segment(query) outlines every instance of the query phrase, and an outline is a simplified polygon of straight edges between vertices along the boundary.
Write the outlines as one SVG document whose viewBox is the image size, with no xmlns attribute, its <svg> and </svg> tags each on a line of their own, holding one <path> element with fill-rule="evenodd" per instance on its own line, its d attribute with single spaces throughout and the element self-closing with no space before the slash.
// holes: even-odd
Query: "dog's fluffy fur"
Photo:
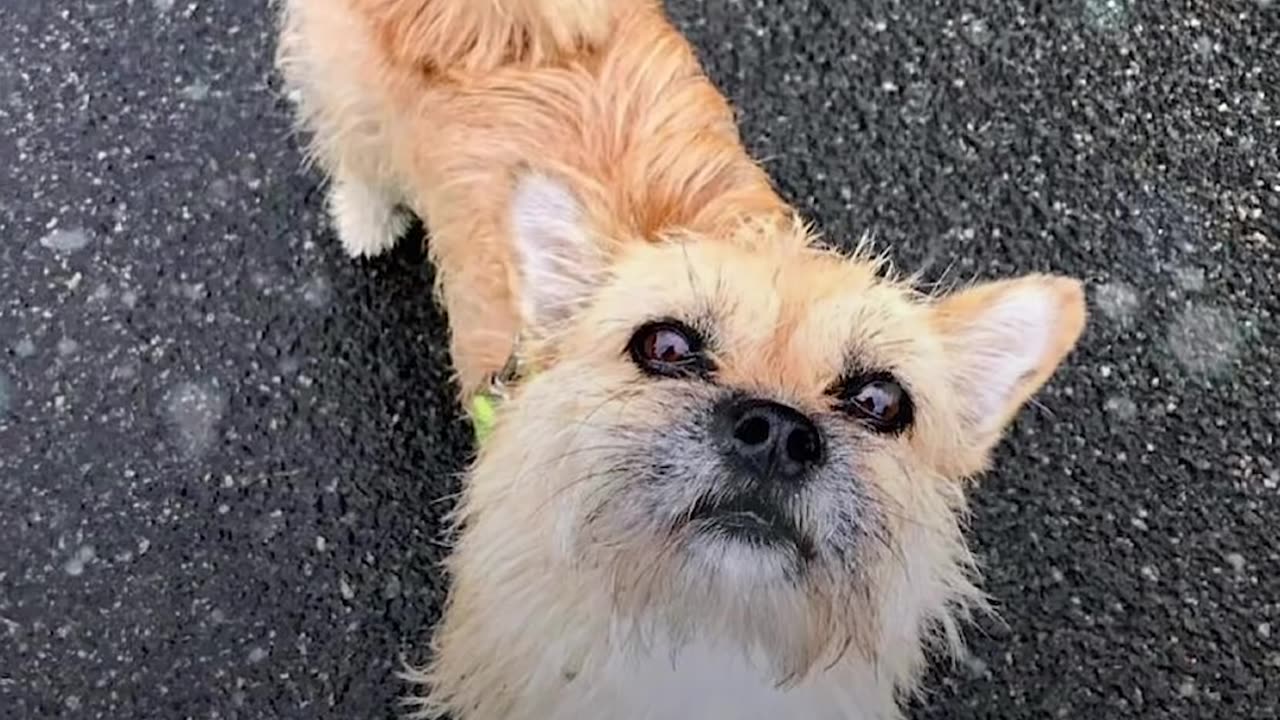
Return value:
<svg viewBox="0 0 1280 720">
<path fill-rule="evenodd" d="M 1083 330 L 1085 311 L 1079 282 L 1043 274 L 989 283 L 935 298 L 921 294 L 862 252 L 845 257 L 822 249 L 741 146 L 730 106 L 700 69 L 691 49 L 652 0 L 284 0 L 279 60 L 316 159 L 331 179 L 328 203 L 338 236 L 351 255 L 376 255 L 393 245 L 413 213 L 424 219 L 452 334 L 452 354 L 464 398 L 480 390 L 515 351 L 533 374 L 515 389 L 468 479 L 458 512 L 458 541 L 449 563 L 453 584 L 428 669 L 410 675 L 425 688 L 418 702 L 423 713 L 473 720 L 732 718 L 899 718 L 898 704 L 915 686 L 931 643 L 955 648 L 958 619 L 981 601 L 962 534 L 966 480 L 983 471 L 1006 425 L 1063 360 Z M 784 497 L 765 487 L 801 540 L 787 547 L 743 541 L 692 521 L 699 509 L 748 485 L 713 439 L 718 408 L 743 397 L 780 403 L 807 417 L 824 443 L 824 461 Z M 654 320 L 676 320 L 701 335 L 702 376 L 657 377 L 637 366 L 634 336 Z M 843 404 L 839 388 L 869 377 L 892 377 L 911 397 L 915 416 L 900 432 L 878 432 Z"/>
</svg>

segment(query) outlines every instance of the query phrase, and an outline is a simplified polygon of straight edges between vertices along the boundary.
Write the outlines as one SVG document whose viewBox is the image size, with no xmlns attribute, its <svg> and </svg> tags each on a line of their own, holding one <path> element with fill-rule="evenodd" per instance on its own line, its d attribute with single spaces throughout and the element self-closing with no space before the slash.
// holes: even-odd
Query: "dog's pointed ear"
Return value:
<svg viewBox="0 0 1280 720">
<path fill-rule="evenodd" d="M 565 183 L 543 174 L 531 173 L 518 178 L 514 191 L 511 214 L 514 247 L 519 276 L 521 312 L 526 325 L 535 328 L 546 328 L 567 319 L 589 299 L 598 282 L 604 266 L 603 251 L 590 235 L 580 201 Z"/>
<path fill-rule="evenodd" d="M 1020 278 L 986 283 L 954 293 L 936 303 L 933 319 L 943 339 L 948 363 L 948 377 L 963 412 L 966 429 L 965 444 L 971 449 L 986 454 L 998 441 L 1007 425 L 1030 397 L 1044 385 L 1078 341 L 1085 325 L 1086 307 L 1082 285 L 1075 279 L 1045 275 L 1032 275 Z"/>
</svg>

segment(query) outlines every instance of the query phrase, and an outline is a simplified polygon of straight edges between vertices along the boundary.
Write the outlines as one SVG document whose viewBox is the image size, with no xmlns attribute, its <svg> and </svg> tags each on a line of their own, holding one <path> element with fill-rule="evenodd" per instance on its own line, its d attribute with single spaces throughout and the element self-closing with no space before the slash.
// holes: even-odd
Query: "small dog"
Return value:
<svg viewBox="0 0 1280 720">
<path fill-rule="evenodd" d="M 469 475 L 457 514 L 457 543 L 449 562 L 452 586 L 427 670 L 408 674 L 426 688 L 414 702 L 424 716 L 485 720 L 726 718 L 893 719 L 915 687 L 930 649 L 956 650 L 961 619 L 983 604 L 963 535 L 968 480 L 983 472 L 1006 426 L 1074 347 L 1086 322 L 1082 286 L 1073 279 L 1036 274 L 927 296 L 862 249 L 847 255 L 824 249 L 741 145 L 732 111 L 656 0 L 284 0 L 279 61 L 316 159 L 329 176 L 328 205 L 340 240 L 351 256 L 373 256 L 391 247 L 415 214 L 424 220 L 451 331 L 451 350 L 462 398 L 491 397 L 498 378 L 506 382 L 498 418 Z"/>
</svg>

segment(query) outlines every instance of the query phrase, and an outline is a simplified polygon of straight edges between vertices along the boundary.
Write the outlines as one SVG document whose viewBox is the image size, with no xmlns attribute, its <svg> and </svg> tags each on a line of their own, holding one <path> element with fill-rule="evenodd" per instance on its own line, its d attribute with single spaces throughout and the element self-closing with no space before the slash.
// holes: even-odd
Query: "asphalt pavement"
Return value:
<svg viewBox="0 0 1280 720">
<path fill-rule="evenodd" d="M 345 260 L 323 215 L 319 176 L 305 169 L 272 63 L 274 19 L 265 0 L 0 0 L 0 451 L 0 716 L 7 718 L 396 718 L 403 686 L 393 676 L 403 660 L 421 661 L 442 594 L 440 525 L 472 446 L 450 384 L 441 311 L 433 305 L 419 235 L 380 261 Z M 740 113 L 744 137 L 790 198 L 839 243 L 871 230 L 902 267 L 952 281 L 1048 270 L 1085 278 L 1093 317 L 1079 350 L 1015 426 L 975 497 L 972 537 L 1001 616 L 969 628 L 969 656 L 934 672 L 915 719 L 1280 718 L 1280 371 L 1280 2 L 1253 0 L 927 0 L 673 0 L 669 6 Z"/>
</svg>

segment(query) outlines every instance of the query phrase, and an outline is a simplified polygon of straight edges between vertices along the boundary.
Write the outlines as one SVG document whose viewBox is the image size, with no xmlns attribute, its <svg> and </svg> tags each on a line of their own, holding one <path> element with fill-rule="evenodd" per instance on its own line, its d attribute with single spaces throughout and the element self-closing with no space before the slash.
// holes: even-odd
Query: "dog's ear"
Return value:
<svg viewBox="0 0 1280 720">
<path fill-rule="evenodd" d="M 996 444 L 1007 425 L 1025 403 L 1048 380 L 1078 340 L 1085 326 L 1086 308 L 1082 284 L 1074 279 L 1044 275 L 1032 275 L 1020 278 L 986 283 L 954 293 L 938 302 L 934 309 L 934 322 L 940 332 L 946 352 L 948 377 L 965 418 L 967 447 L 984 455 Z"/>
<path fill-rule="evenodd" d="M 565 183 L 542 174 L 530 173 L 518 179 L 514 190 L 511 215 L 516 261 L 518 266 L 521 310 L 526 325 L 536 328 L 545 328 L 567 319 L 588 299 L 596 286 L 604 266 L 603 251 L 589 234 L 580 201 Z"/>
</svg>

